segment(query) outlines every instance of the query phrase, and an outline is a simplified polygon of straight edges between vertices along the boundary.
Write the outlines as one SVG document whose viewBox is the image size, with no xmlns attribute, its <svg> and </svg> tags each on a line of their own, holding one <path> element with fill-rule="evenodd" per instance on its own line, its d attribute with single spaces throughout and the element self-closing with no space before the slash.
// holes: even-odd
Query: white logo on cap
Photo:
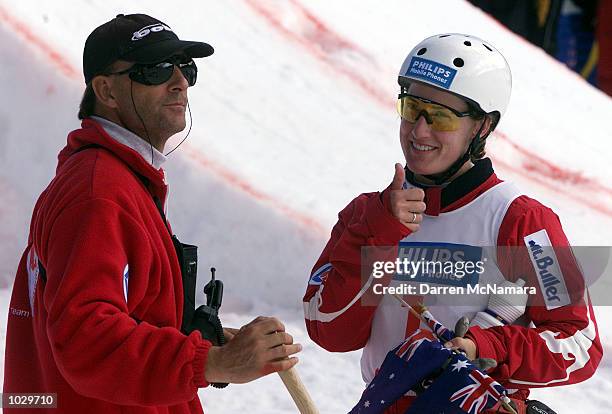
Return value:
<svg viewBox="0 0 612 414">
<path fill-rule="evenodd" d="M 153 32 L 160 32 L 166 30 L 172 32 L 171 28 L 165 24 L 159 23 L 154 24 L 146 26 L 142 28 L 133 34 L 132 41 L 136 41 L 141 39 Z"/>
</svg>

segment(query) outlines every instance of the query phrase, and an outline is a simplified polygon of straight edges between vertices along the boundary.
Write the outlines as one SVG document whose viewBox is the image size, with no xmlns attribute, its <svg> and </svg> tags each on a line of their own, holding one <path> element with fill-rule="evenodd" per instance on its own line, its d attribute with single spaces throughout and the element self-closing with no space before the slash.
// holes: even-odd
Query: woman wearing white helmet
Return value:
<svg viewBox="0 0 612 414">
<path fill-rule="evenodd" d="M 402 65 L 398 79 L 401 90 L 398 102 L 398 110 L 402 119 L 400 133 L 403 150 L 411 173 L 421 175 L 420 181 L 425 184 L 443 185 L 470 168 L 473 161 L 483 157 L 486 137 L 496 126 L 508 105 L 511 89 L 511 75 L 509 66 L 503 56 L 489 44 L 475 37 L 457 34 L 445 34 L 427 38 L 414 48 Z"/>
<path fill-rule="evenodd" d="M 593 374 L 602 356 L 602 350 L 592 309 L 585 297 L 584 281 L 558 218 L 552 210 L 522 193 L 517 187 L 498 178 L 489 159 L 484 157 L 486 141 L 508 106 L 511 88 L 511 72 L 505 59 L 491 44 L 476 37 L 460 34 L 443 34 L 430 37 L 419 43 L 406 58 L 399 73 L 400 142 L 406 161 L 405 168 L 397 163 L 392 183 L 382 192 L 361 194 L 340 212 L 330 239 L 313 269 L 304 299 L 305 318 L 310 338 L 329 351 L 348 351 L 363 348 L 361 363 L 363 377 L 367 384 L 373 379 L 387 352 L 419 328 L 420 322 L 390 295 L 377 295 L 373 276 L 361 283 L 361 255 L 363 246 L 400 246 L 400 256 L 431 261 L 444 257 L 446 261 L 485 263 L 484 270 L 464 277 L 421 271 L 402 278 L 399 271 L 388 284 L 393 287 L 412 282 L 439 288 L 481 285 L 522 284 L 534 289 L 518 313 L 502 308 L 491 309 L 488 295 L 476 295 L 461 299 L 417 291 L 418 299 L 428 305 L 438 320 L 450 328 L 464 314 L 474 321 L 464 338 L 455 338 L 448 346 L 464 350 L 469 358 L 492 358 L 498 363 L 491 376 L 513 391 L 519 409 L 529 393 L 529 388 L 569 384 L 583 381 Z M 403 413 L 415 397 L 409 395 L 396 403 L 386 402 L 386 412 Z M 368 306 L 362 301 L 370 294 L 377 306 Z"/>
</svg>

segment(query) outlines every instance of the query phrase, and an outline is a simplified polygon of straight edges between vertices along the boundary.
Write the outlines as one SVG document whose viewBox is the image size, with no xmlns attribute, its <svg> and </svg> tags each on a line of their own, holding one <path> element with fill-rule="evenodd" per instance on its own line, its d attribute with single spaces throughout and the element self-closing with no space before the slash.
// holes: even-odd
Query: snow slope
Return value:
<svg viewBox="0 0 612 414">
<path fill-rule="evenodd" d="M 3 63 L 0 75 L 4 98 L 0 106 L 0 142 L 5 150 L 1 153 L 0 194 L 0 308 L 5 319 L 10 294 L 8 288 L 24 244 L 33 203 L 54 173 L 56 155 L 65 141 L 66 132 L 77 127 L 76 110 L 83 88 L 80 62 L 83 42 L 91 29 L 121 12 L 146 12 L 168 22 L 182 38 L 207 40 L 216 48 L 216 54 L 200 63 L 199 84 L 189 92 L 194 125 L 186 145 L 172 155 L 167 167 L 171 191 L 170 217 L 175 231 L 186 241 L 200 245 L 203 270 L 215 265 L 226 286 L 224 323 L 235 327 L 262 313 L 280 316 L 305 347 L 298 370 L 323 413 L 346 412 L 357 400 L 363 388 L 358 367 L 359 353 L 329 354 L 308 341 L 301 317 L 301 298 L 310 268 L 323 246 L 338 211 L 358 193 L 385 188 L 392 176 L 394 163 L 402 160 L 398 142 L 398 118 L 394 111 L 396 72 L 409 49 L 424 36 L 444 32 L 468 32 L 489 40 L 505 54 L 513 70 L 514 88 L 510 108 L 489 148 L 501 178 L 517 181 L 528 194 L 556 209 L 571 240 L 578 245 L 610 245 L 612 237 L 612 172 L 607 162 L 612 154 L 607 130 L 612 101 L 540 51 L 526 43 L 463 1 L 449 0 L 434 8 L 430 2 L 385 1 L 343 1 L 251 0 L 225 2 L 185 0 L 178 9 L 160 1 L 132 2 L 89 0 L 80 3 L 0 0 L 0 54 Z M 252 384 L 200 391 L 207 413 L 235 412 L 280 413 L 296 412 L 276 375 Z M 583 384 L 533 393 L 563 414 L 581 406 L 586 412 L 607 412 L 606 396 L 612 392 L 612 363 L 606 356 L 596 376 Z M 597 312 L 602 337 L 609 355 L 612 312 L 603 306 Z"/>
</svg>

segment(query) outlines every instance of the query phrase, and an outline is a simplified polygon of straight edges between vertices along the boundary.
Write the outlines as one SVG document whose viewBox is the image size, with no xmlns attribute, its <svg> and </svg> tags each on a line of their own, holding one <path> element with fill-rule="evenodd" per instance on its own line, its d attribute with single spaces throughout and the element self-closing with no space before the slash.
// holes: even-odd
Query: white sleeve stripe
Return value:
<svg viewBox="0 0 612 414">
<path fill-rule="evenodd" d="M 126 304 L 128 303 L 128 299 L 129 281 L 129 264 L 126 264 L 123 274 L 123 288 Z"/>
<path fill-rule="evenodd" d="M 39 265 L 39 259 L 33 245 L 29 251 L 27 257 L 26 264 L 28 276 L 28 284 L 29 298 L 31 311 L 31 315 L 34 316 L 34 310 L 36 291 L 37 284 L 39 277 L 40 272 Z"/>
<path fill-rule="evenodd" d="M 590 300 L 588 296 L 588 292 L 585 291 L 585 305 L 587 308 L 587 316 L 589 323 L 583 330 L 577 331 L 570 337 L 556 339 L 560 332 L 544 331 L 538 334 L 545 342 L 550 352 L 557 354 L 561 354 L 564 360 L 569 361 L 574 360 L 573 364 L 566 368 L 566 377 L 541 383 L 511 379 L 508 381 L 517 384 L 543 386 L 566 381 L 570 378 L 571 373 L 580 369 L 586 366 L 590 359 L 589 351 L 596 336 L 596 327 L 591 317 L 590 306 Z"/>
<path fill-rule="evenodd" d="M 318 310 L 322 304 L 322 293 L 325 285 L 321 285 L 313 297 L 307 302 L 303 303 L 305 319 L 311 321 L 328 322 L 332 321 L 345 312 L 355 303 L 360 299 L 370 286 L 374 277 L 371 274 L 368 280 L 352 300 L 343 308 L 338 311 L 330 313 L 325 313 Z"/>
</svg>

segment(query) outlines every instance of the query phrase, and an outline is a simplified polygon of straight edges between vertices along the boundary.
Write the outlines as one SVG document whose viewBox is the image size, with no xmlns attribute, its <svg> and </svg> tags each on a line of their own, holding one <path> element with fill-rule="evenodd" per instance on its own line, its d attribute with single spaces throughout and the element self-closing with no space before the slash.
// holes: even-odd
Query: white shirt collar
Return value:
<svg viewBox="0 0 612 414">
<path fill-rule="evenodd" d="M 127 129 L 113 122 L 98 116 L 91 116 L 91 118 L 98 122 L 102 126 L 106 133 L 118 142 L 129 147 L 141 155 L 141 157 L 157 170 L 161 168 L 162 164 L 166 161 L 167 157 L 155 148 L 151 146 L 148 142 Z"/>
</svg>

